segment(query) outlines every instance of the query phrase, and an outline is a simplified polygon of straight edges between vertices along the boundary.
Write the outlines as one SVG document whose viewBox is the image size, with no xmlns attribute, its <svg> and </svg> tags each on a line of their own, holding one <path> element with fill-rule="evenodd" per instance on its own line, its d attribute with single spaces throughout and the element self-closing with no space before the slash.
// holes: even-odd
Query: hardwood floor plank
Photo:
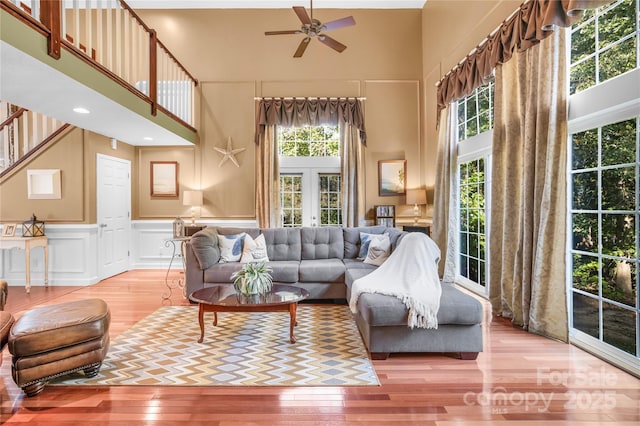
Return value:
<svg viewBox="0 0 640 426">
<path fill-rule="evenodd" d="M 640 421 L 640 380 L 575 347 L 524 332 L 503 318 L 491 318 L 485 301 L 484 350 L 475 361 L 458 360 L 449 354 L 392 354 L 388 360 L 372 361 L 382 385 L 378 387 L 135 387 L 119 386 L 107 387 L 49 386 L 35 398 L 26 398 L 11 378 L 11 357 L 6 349 L 0 372 L 0 422 L 8 424 L 51 425 L 86 425 L 89 418 L 92 425 L 250 425 L 335 425 L 352 424 L 381 425 L 539 425 L 543 426 L 593 424 L 637 425 Z M 26 310 L 36 306 L 90 298 L 103 298 L 110 307 L 112 317 L 110 336 L 114 338 L 163 305 L 190 305 L 175 289 L 170 300 L 163 301 L 165 270 L 142 270 L 124 273 L 89 287 L 34 287 L 28 296 L 22 287 L 10 287 L 7 309 L 19 317 Z M 170 278 L 180 278 L 176 271 Z"/>
</svg>

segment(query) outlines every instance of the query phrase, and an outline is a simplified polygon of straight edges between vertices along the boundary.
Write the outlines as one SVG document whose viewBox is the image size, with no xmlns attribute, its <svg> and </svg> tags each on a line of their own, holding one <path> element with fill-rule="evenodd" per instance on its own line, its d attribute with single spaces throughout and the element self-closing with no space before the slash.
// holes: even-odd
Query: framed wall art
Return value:
<svg viewBox="0 0 640 426">
<path fill-rule="evenodd" d="M 380 160 L 378 163 L 379 196 L 391 196 L 404 195 L 406 191 L 406 160 Z"/>
<path fill-rule="evenodd" d="M 2 236 L 5 237 L 13 237 L 15 234 L 16 229 L 17 225 L 16 223 L 6 223 L 3 225 L 2 232 Z"/>
<path fill-rule="evenodd" d="M 178 197 L 178 161 L 150 161 L 150 195 L 153 197 Z"/>
</svg>

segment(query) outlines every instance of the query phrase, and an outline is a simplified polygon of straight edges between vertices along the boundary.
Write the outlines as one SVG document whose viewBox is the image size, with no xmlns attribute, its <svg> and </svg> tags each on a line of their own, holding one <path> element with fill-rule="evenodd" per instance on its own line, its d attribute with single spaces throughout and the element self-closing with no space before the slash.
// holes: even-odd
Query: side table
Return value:
<svg viewBox="0 0 640 426">
<path fill-rule="evenodd" d="M 11 237 L 4 237 L 0 238 L 0 249 L 7 249 L 18 248 L 25 251 L 26 286 L 26 293 L 30 293 L 31 284 L 30 275 L 30 252 L 32 248 L 38 247 L 42 247 L 44 251 L 44 284 L 46 288 L 48 285 L 48 240 L 47 236 L 29 237 L 22 237 L 15 236 Z"/>
<path fill-rule="evenodd" d="M 172 250 L 171 258 L 165 276 L 165 285 L 167 289 L 162 295 L 163 301 L 171 298 L 172 292 L 175 289 L 181 289 L 183 297 L 186 298 L 185 289 L 185 265 L 184 260 L 186 243 L 190 240 L 191 237 L 178 237 L 165 240 L 164 243 L 165 247 L 171 248 Z M 176 259 L 180 259 L 182 263 L 182 269 L 181 273 L 182 277 L 178 278 L 170 279 L 169 276 L 173 264 Z"/>
</svg>

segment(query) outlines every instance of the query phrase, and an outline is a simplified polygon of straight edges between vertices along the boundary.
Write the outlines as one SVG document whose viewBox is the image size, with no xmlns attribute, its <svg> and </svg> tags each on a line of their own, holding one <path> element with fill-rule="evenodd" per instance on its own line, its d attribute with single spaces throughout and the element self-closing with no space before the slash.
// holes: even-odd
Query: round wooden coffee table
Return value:
<svg viewBox="0 0 640 426">
<path fill-rule="evenodd" d="M 296 318 L 297 303 L 308 297 L 309 293 L 304 289 L 294 286 L 274 284 L 270 292 L 262 295 L 245 296 L 236 292 L 234 286 L 222 284 L 196 290 L 189 296 L 190 300 L 199 304 L 199 322 L 201 333 L 198 343 L 202 343 L 204 336 L 204 312 L 214 312 L 213 326 L 217 326 L 217 312 L 261 312 L 288 311 L 290 315 L 290 342 L 295 344 L 294 327 L 297 323 Z"/>
</svg>

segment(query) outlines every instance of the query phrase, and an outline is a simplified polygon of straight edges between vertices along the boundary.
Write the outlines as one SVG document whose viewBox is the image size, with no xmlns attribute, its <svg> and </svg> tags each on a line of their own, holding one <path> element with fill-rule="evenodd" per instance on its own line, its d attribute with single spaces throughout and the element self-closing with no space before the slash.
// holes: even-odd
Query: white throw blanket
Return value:
<svg viewBox="0 0 640 426">
<path fill-rule="evenodd" d="M 437 328 L 437 317 L 442 289 L 440 283 L 437 266 L 440 259 L 440 250 L 433 240 L 423 233 L 409 233 L 401 241 L 396 249 L 383 264 L 374 271 L 367 275 L 354 281 L 351 291 L 350 306 L 351 311 L 355 313 L 358 300 L 362 293 L 376 293 L 396 297 L 402 300 L 409 312 L 407 325 L 411 328 Z"/>
</svg>

